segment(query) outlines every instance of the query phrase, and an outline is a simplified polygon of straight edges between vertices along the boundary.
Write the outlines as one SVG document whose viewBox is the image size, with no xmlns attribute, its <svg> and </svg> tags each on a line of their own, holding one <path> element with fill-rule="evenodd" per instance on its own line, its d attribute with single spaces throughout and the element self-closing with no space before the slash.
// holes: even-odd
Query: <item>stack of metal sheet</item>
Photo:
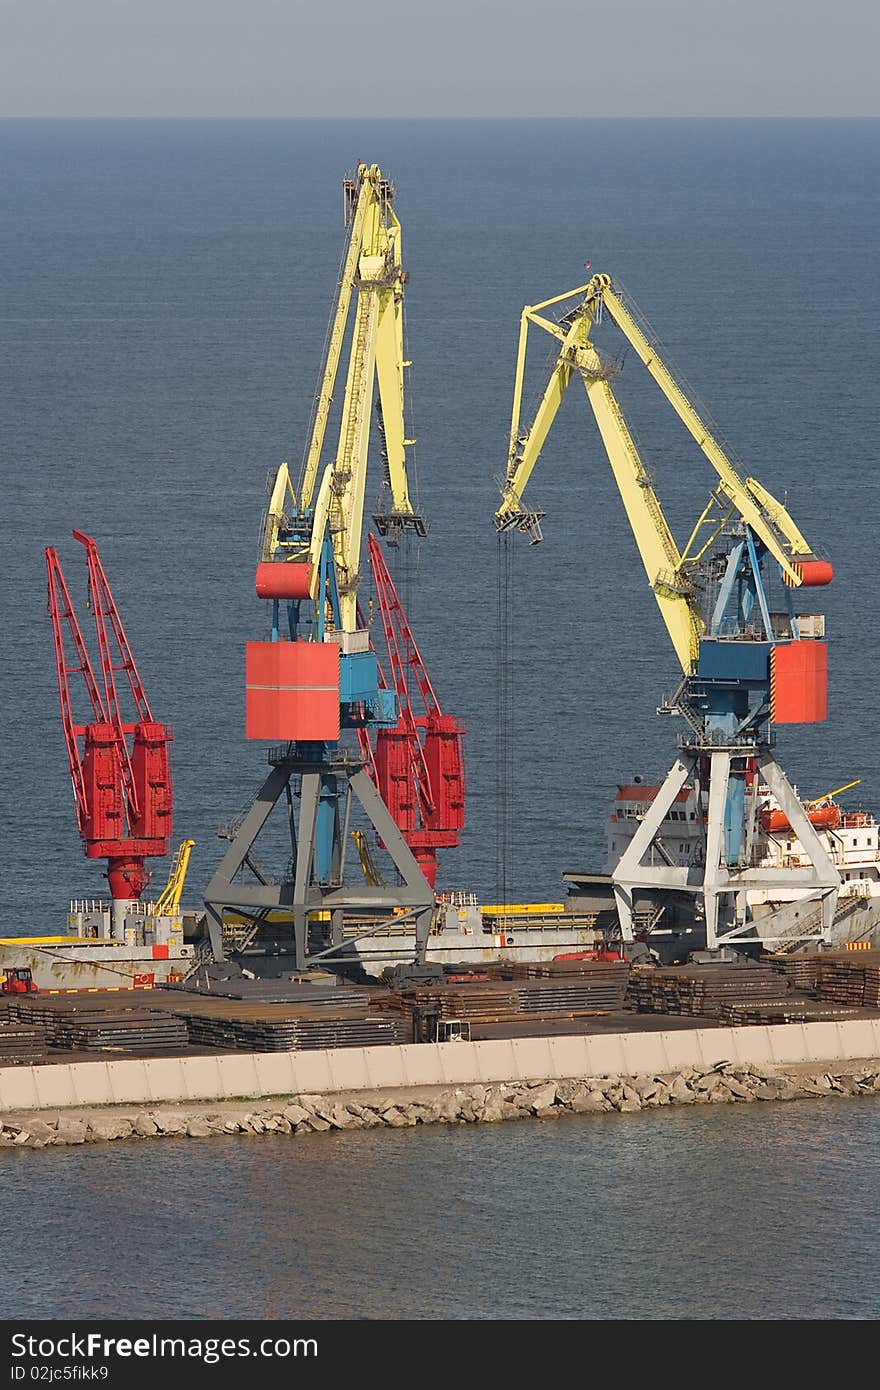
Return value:
<svg viewBox="0 0 880 1390">
<path fill-rule="evenodd" d="M 394 1044 L 410 1041 L 410 1033 L 404 1017 L 362 1008 L 337 1012 L 326 1007 L 309 1011 L 305 1007 L 247 1001 L 207 1000 L 201 999 L 180 1010 L 192 1043 L 217 1048 L 251 1051 L 285 1051 Z"/>
<path fill-rule="evenodd" d="M 864 1006 L 873 1009 L 880 1008 L 880 962 L 879 953 L 875 953 L 875 959 L 865 964 L 864 975 Z"/>
<path fill-rule="evenodd" d="M 185 1051 L 191 1042 L 204 1047 L 253 1051 L 273 1051 L 309 1048 L 377 1045 L 411 1041 L 411 1025 L 405 1017 L 384 1015 L 369 1007 L 372 999 L 386 990 L 298 984 L 282 981 L 228 982 L 229 995 L 246 994 L 247 998 L 225 997 L 213 991 L 190 993 L 173 989 L 125 993 L 24 997 L 21 1013 L 45 1027 L 51 1047 L 91 1051 L 108 1047 L 127 1052 Z"/>
<path fill-rule="evenodd" d="M 67 995 L 33 994 L 19 996 L 12 1006 L 19 1021 L 44 1027 L 49 1046 L 70 1046 L 66 1043 L 57 1041 L 59 1028 L 71 1020 L 104 1016 L 109 1013 L 117 1016 L 132 1012 L 142 1014 L 151 1012 L 150 999 L 153 992 L 141 991 L 108 991 Z"/>
<path fill-rule="evenodd" d="M 617 1011 L 623 1008 L 630 968 L 623 963 L 621 967 L 610 965 L 603 971 L 524 982 L 516 990 L 522 1012 L 539 1012 L 597 1010 Z"/>
<path fill-rule="evenodd" d="M 803 1022 L 835 1021 L 864 1016 L 864 1011 L 857 1008 L 829 1004 L 807 997 L 798 998 L 793 996 L 774 1001 L 730 1002 L 722 1005 L 718 1016 L 722 1022 L 730 1026 L 764 1025 Z"/>
<path fill-rule="evenodd" d="M 765 961 L 781 972 L 792 988 L 810 994 L 814 993 L 817 985 L 819 965 L 823 955 L 816 952 L 796 952 L 768 956 Z"/>
<path fill-rule="evenodd" d="M 857 955 L 843 952 L 826 953 L 820 965 L 816 990 L 818 998 L 840 1004 L 873 1007 L 880 1007 L 880 952 L 867 952 Z"/>
<path fill-rule="evenodd" d="M 206 988 L 199 984 L 199 976 L 193 981 L 158 992 L 155 1002 L 163 1004 L 169 995 L 178 1005 L 182 994 L 203 999 L 222 999 L 242 1002 L 281 1003 L 304 1004 L 308 1007 L 364 1008 L 379 987 L 369 988 L 337 985 L 332 981 L 325 984 L 306 983 L 284 979 L 247 979 L 213 982 Z"/>
<path fill-rule="evenodd" d="M 571 977 L 600 978 L 604 975 L 609 979 L 628 976 L 630 967 L 627 961 L 601 961 L 581 959 L 553 959 L 546 961 L 506 961 L 492 962 L 481 968 L 490 979 L 518 979 Z"/>
<path fill-rule="evenodd" d="M 777 971 L 769 966 L 747 964 L 679 966 L 665 968 L 635 967 L 631 973 L 628 999 L 639 1012 L 718 1017 L 723 1006 L 735 1002 L 778 1001 L 785 988 Z"/>
<path fill-rule="evenodd" d="M 0 1066 L 15 1065 L 30 1065 L 44 1060 L 47 1052 L 46 1032 L 43 1028 L 11 1021 L 2 1021 L 0 1025 Z"/>
<path fill-rule="evenodd" d="M 469 1029 L 471 1041 L 580 1035 L 603 1036 L 619 1033 L 641 1033 L 683 1031 L 695 1028 L 691 1018 L 668 1015 L 637 1014 L 627 1010 L 623 1012 L 568 1015 L 561 1018 L 526 1015 L 498 1023 L 472 1023 Z M 710 1029 L 723 1026 L 719 1020 L 703 1018 L 699 1022 L 700 1029 Z M 422 1040 L 431 1040 L 430 1033 L 426 1032 Z"/>
<path fill-rule="evenodd" d="M 627 985 L 628 965 L 622 963 L 596 971 L 558 974 L 550 978 L 503 980 L 483 980 L 409 989 L 389 998 L 387 1006 L 422 1018 L 429 1013 L 441 1018 L 456 1018 L 485 1023 L 510 1021 L 526 1015 L 536 1019 L 561 1018 L 622 1009 Z"/>
<path fill-rule="evenodd" d="M 405 991 L 398 997 L 399 1006 L 405 1011 L 418 1010 L 423 1012 L 430 1011 L 442 1018 L 480 1019 L 485 1021 L 501 1019 L 521 1014 L 518 992 L 512 985 L 493 981 L 434 987 L 429 986 Z"/>
<path fill-rule="evenodd" d="M 53 1046 L 57 1048 L 86 1051 L 111 1049 L 137 1053 L 159 1051 L 179 1051 L 186 1048 L 188 1041 L 186 1022 L 172 1014 L 129 1011 L 83 1012 L 58 1019 L 54 1027 Z"/>
</svg>

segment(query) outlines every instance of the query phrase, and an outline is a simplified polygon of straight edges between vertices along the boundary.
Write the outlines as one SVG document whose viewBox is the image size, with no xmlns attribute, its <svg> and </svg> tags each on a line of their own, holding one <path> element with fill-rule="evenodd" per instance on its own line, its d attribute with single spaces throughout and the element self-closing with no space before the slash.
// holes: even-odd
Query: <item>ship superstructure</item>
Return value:
<svg viewBox="0 0 880 1390">
<path fill-rule="evenodd" d="M 874 815 L 863 808 L 847 810 L 836 801 L 836 791 L 801 803 L 804 813 L 840 877 L 840 890 L 832 931 L 832 943 L 870 939 L 880 931 L 880 827 Z M 667 809 L 650 850 L 651 862 L 700 871 L 705 851 L 707 800 L 692 783 L 681 788 L 673 804 Z M 752 792 L 756 805 L 755 828 L 751 850 L 751 866 L 774 873 L 805 868 L 809 864 L 808 854 L 769 786 L 755 777 Z M 607 824 L 606 873 L 611 874 L 654 805 L 661 787 L 638 780 L 618 786 Z M 812 915 L 795 909 L 802 899 L 795 884 L 788 888 L 780 879 L 771 889 L 757 885 L 747 890 L 750 913 L 761 925 L 762 935 L 771 931 L 769 920 L 772 916 L 784 943 L 808 939 L 818 926 Z M 662 894 L 655 894 L 659 908 Z"/>
</svg>

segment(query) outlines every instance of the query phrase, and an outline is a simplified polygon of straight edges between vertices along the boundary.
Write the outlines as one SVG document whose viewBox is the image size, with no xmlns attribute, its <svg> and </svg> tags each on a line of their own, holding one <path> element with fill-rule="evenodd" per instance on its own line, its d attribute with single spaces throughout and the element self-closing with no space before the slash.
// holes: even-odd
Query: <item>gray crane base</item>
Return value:
<svg viewBox="0 0 880 1390">
<path fill-rule="evenodd" d="M 288 909 L 294 932 L 296 969 L 306 969 L 319 961 L 329 965 L 354 943 L 342 935 L 346 912 L 369 910 L 398 923 L 409 918 L 415 921 L 415 963 L 424 964 L 435 903 L 435 894 L 362 764 L 344 755 L 324 761 L 291 753 L 289 757 L 279 757 L 262 785 L 204 893 L 209 935 L 215 960 L 225 960 L 222 926 L 224 909 L 232 908 L 253 922 L 258 934 L 261 921 L 276 909 Z M 345 882 L 346 831 L 337 822 L 333 856 L 339 879 L 333 886 L 314 882 L 312 872 L 321 777 L 328 774 L 336 776 L 345 805 L 353 794 L 385 847 L 403 883 L 377 886 Z M 286 799 L 295 864 L 294 878 L 278 882 L 247 882 L 234 880 L 248 861 L 260 832 L 281 799 Z M 331 946 L 310 955 L 308 949 L 308 915 L 323 910 L 331 912 Z M 294 816 L 294 797 L 288 797 L 288 786 L 293 776 L 300 777 L 299 817 Z M 386 923 L 381 919 L 361 934 L 367 937 Z"/>
<path fill-rule="evenodd" d="M 622 937 L 627 944 L 633 941 L 633 897 L 639 888 L 663 888 L 698 895 L 704 903 L 707 949 L 712 952 L 728 941 L 762 939 L 761 918 L 720 926 L 721 904 L 751 888 L 797 890 L 797 902 L 816 901 L 820 921 L 819 940 L 830 941 L 840 887 L 839 873 L 790 783 L 766 746 L 754 749 L 758 768 L 784 812 L 810 863 L 807 868 L 729 867 L 723 862 L 724 812 L 732 756 L 742 756 L 743 749 L 709 747 L 684 751 L 674 764 L 613 871 L 612 878 Z M 711 767 L 705 858 L 703 865 L 646 865 L 641 862 L 655 841 L 679 791 L 696 770 L 701 752 L 710 755 Z"/>
</svg>

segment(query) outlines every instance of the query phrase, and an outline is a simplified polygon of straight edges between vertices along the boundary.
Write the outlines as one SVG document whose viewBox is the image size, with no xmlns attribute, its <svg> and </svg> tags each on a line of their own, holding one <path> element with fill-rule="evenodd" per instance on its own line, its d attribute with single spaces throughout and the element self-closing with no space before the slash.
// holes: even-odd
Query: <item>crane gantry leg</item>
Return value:
<svg viewBox="0 0 880 1390">
<path fill-rule="evenodd" d="M 223 912 L 228 909 L 256 924 L 265 924 L 270 915 L 277 939 L 287 941 L 299 970 L 325 959 L 349 957 L 356 938 L 344 935 L 345 919 L 355 913 L 363 929 L 357 938 L 369 936 L 389 925 L 414 920 L 417 963 L 424 963 L 435 897 L 420 867 L 360 760 L 344 750 L 304 752 L 295 744 L 270 752 L 271 768 L 205 892 L 211 947 L 216 960 L 226 959 L 223 936 Z M 338 802 L 356 800 L 394 863 L 401 883 L 373 885 L 345 882 L 345 857 L 348 817 L 335 816 L 329 873 L 321 880 L 317 861 L 322 785 L 329 778 L 335 779 Z M 254 865 L 254 845 L 279 802 L 286 804 L 290 839 L 294 851 L 292 867 L 280 882 L 244 881 L 243 872 Z"/>
<path fill-rule="evenodd" d="M 750 889 L 783 889 L 797 900 L 821 902 L 821 929 L 815 933 L 815 939 L 829 939 L 840 886 L 839 874 L 791 784 L 768 748 L 759 748 L 754 755 L 757 766 L 805 852 L 809 864 L 775 869 L 750 864 L 748 836 L 743 851 L 730 852 L 730 843 L 724 832 L 730 785 L 742 773 L 743 751 L 741 747 L 690 749 L 677 759 L 613 871 L 613 886 L 623 940 L 633 942 L 633 906 L 638 890 L 671 890 L 696 895 L 703 903 L 708 951 L 754 935 L 771 948 L 776 939 L 763 934 L 755 921 L 744 922 L 745 893 Z M 709 791 L 705 830 L 705 850 L 702 864 L 676 865 L 663 853 L 661 828 L 680 791 L 692 776 L 698 779 L 700 763 L 709 759 Z M 644 863 L 649 853 L 654 862 Z"/>
</svg>

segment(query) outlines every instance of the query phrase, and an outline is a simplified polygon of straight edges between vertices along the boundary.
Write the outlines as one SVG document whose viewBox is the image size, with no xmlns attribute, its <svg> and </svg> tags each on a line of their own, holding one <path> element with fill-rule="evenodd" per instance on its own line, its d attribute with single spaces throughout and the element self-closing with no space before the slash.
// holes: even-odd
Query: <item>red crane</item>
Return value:
<svg viewBox="0 0 880 1390">
<path fill-rule="evenodd" d="M 399 713 L 396 728 L 376 731 L 374 751 L 365 728 L 358 731 L 362 755 L 382 797 L 432 887 L 437 877 L 437 849 L 457 846 L 464 823 L 465 778 L 461 745 L 465 729 L 454 716 L 443 714 L 376 537 L 368 535 L 368 549 L 377 603 L 387 650 L 392 686 L 397 696 Z M 410 686 L 417 689 L 425 713 L 414 713 Z M 379 687 L 387 688 L 389 683 L 380 669 Z"/>
<path fill-rule="evenodd" d="M 94 539 L 75 529 L 72 536 L 85 547 L 88 574 L 89 604 L 93 612 L 100 662 L 101 683 L 97 681 L 55 547 L 45 549 L 49 608 L 53 632 L 60 703 L 78 824 L 87 858 L 108 860 L 107 876 L 113 900 L 119 904 L 139 898 L 149 879 L 145 858 L 166 855 L 172 828 L 172 785 L 167 745 L 174 736 L 170 728 L 154 720 Z M 92 712 L 91 722 L 79 723 L 75 719 L 71 680 L 82 675 Z M 123 720 L 117 677 L 125 675 L 136 714 L 135 720 Z M 65 643 L 65 630 L 76 657 L 69 660 Z"/>
</svg>

